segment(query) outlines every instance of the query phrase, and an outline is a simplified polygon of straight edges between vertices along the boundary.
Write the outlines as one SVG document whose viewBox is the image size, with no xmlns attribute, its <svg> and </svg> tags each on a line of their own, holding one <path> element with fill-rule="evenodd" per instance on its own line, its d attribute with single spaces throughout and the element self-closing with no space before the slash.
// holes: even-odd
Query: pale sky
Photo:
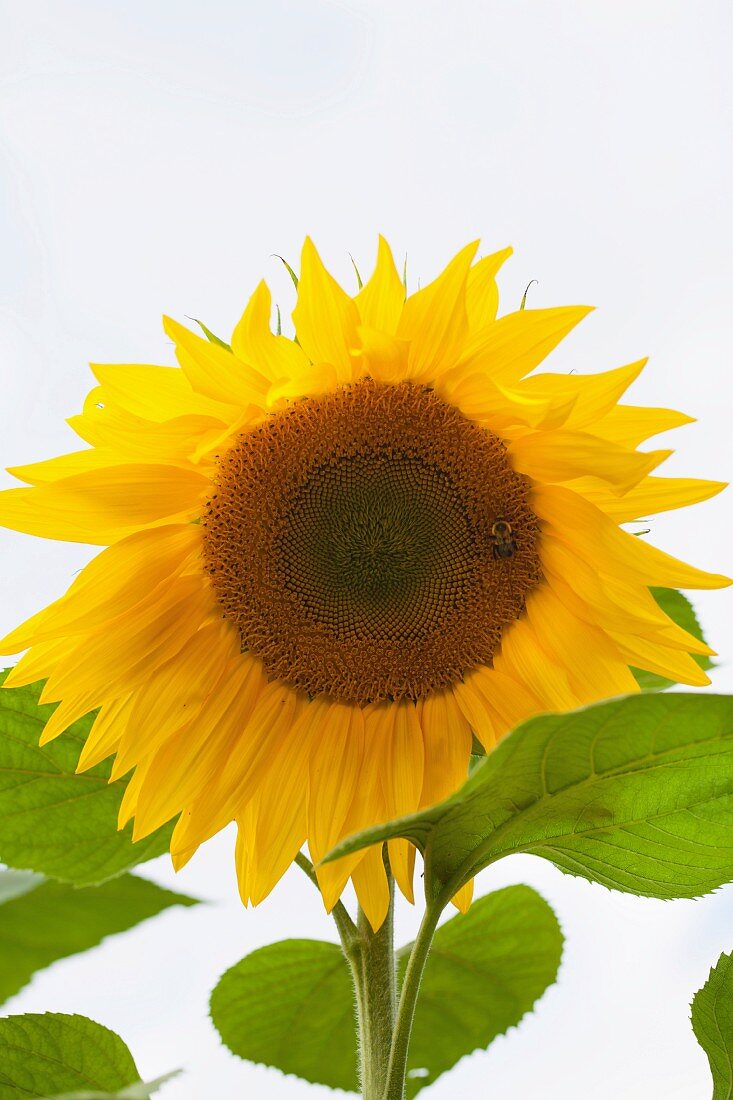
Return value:
<svg viewBox="0 0 733 1100">
<path fill-rule="evenodd" d="M 650 366 L 633 388 L 633 402 L 684 409 L 700 421 L 660 440 L 679 451 L 663 469 L 671 475 L 731 478 L 730 384 L 733 151 L 731 144 L 733 9 L 725 0 L 349 0 L 145 0 L 4 0 L 1 57 L 0 465 L 17 465 L 76 448 L 64 418 L 77 412 L 91 381 L 86 362 L 174 362 L 159 315 L 197 316 L 227 335 L 263 274 L 286 313 L 292 305 L 291 286 L 273 252 L 297 262 L 302 237 L 309 232 L 336 274 L 352 286 L 350 253 L 368 271 L 380 230 L 407 259 L 412 284 L 428 281 L 459 247 L 480 235 L 484 252 L 515 246 L 500 281 L 503 309 L 515 309 L 530 278 L 532 307 L 585 302 L 599 307 L 549 361 L 554 370 L 598 371 L 650 355 Z M 466 1060 L 425 1094 L 433 1099 L 542 1100 L 700 1100 L 711 1093 L 707 1063 L 689 1028 L 689 1001 L 721 951 L 733 949 L 733 888 L 695 903 L 636 900 L 566 876 L 538 859 L 516 856 L 479 876 L 479 893 L 514 881 L 535 885 L 554 906 L 568 938 L 560 979 L 518 1029 Z M 335 938 L 316 894 L 295 868 L 257 911 L 244 911 L 236 897 L 231 834 L 209 843 L 178 877 L 163 858 L 142 873 L 211 902 L 195 910 L 176 910 L 38 975 L 3 1011 L 80 1011 L 121 1033 L 147 1079 L 182 1065 L 186 1074 L 159 1093 L 163 1100 L 318 1099 L 331 1091 L 235 1059 L 222 1047 L 207 1017 L 208 992 L 221 972 L 258 946 L 291 936 Z M 4 584 L 0 634 L 60 594 L 92 551 L 0 531 Z M 704 568 L 731 572 L 729 494 L 688 510 L 653 519 L 650 541 Z M 732 599 L 727 592 L 693 594 L 709 639 L 722 655 L 715 687 L 733 689 Z M 402 941 L 414 935 L 416 915 L 404 902 L 397 918 Z"/>
</svg>

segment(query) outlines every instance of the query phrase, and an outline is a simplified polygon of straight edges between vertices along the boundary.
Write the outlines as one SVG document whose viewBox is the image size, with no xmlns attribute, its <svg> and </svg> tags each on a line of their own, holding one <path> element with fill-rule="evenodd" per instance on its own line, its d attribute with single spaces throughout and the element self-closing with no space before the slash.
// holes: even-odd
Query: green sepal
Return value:
<svg viewBox="0 0 733 1100">
<path fill-rule="evenodd" d="M 228 351 L 232 350 L 231 345 L 213 333 L 203 322 L 196 318 L 191 318 L 201 329 L 207 339 L 212 343 L 223 348 Z"/>
<path fill-rule="evenodd" d="M 284 257 L 278 254 L 274 254 L 275 258 L 278 258 L 283 264 L 291 278 L 295 289 L 297 291 L 299 283 L 298 277 L 291 265 L 284 258 Z"/>
</svg>

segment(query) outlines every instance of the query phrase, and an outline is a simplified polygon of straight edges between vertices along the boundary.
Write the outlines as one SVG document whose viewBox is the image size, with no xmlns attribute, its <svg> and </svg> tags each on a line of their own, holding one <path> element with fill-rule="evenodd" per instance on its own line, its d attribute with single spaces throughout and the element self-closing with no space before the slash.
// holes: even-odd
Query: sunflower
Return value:
<svg viewBox="0 0 733 1100">
<path fill-rule="evenodd" d="M 463 248 L 436 280 L 408 297 L 387 243 L 380 238 L 375 273 L 353 297 L 327 273 L 311 240 L 304 244 L 292 339 L 271 331 L 271 292 L 260 282 L 227 347 L 164 319 L 180 366 L 94 365 L 97 384 L 70 426 L 90 447 L 10 472 L 29 485 L 0 495 L 1 524 L 34 535 L 104 546 L 62 597 L 2 640 L 2 653 L 27 650 L 7 679 L 7 687 L 46 679 L 41 701 L 59 703 L 42 734 L 46 743 L 83 715 L 98 710 L 78 765 L 85 770 L 114 753 L 113 780 L 132 772 L 121 808 L 120 827 L 133 817 L 136 840 L 177 817 L 170 850 L 177 868 L 229 822 L 237 822 L 236 868 L 243 902 L 256 904 L 268 894 L 306 842 L 316 864 L 340 839 L 370 824 L 414 811 L 446 797 L 465 779 L 474 736 L 487 751 L 523 718 L 637 690 L 633 666 L 694 686 L 710 682 L 691 655 L 713 652 L 665 616 L 648 587 L 716 588 L 727 580 L 683 564 L 622 527 L 638 517 L 704 500 L 724 487 L 718 482 L 653 476 L 669 450 L 637 451 L 642 441 L 691 419 L 671 410 L 618 404 L 645 361 L 592 375 L 531 373 L 589 310 L 584 307 L 521 309 L 497 319 L 496 273 L 511 249 L 474 261 L 477 244 Z M 381 852 L 374 848 L 317 868 L 325 903 L 332 908 L 350 878 L 375 929 L 388 911 L 389 889 Z M 412 899 L 414 848 L 391 841 L 390 864 L 403 894 Z M 470 886 L 455 899 L 460 908 L 470 903 Z"/>
</svg>

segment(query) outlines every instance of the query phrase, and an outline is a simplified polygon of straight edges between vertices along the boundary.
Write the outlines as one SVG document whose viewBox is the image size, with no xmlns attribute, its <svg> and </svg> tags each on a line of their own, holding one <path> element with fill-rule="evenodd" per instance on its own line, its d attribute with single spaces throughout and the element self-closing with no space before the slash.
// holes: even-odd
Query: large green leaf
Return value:
<svg viewBox="0 0 733 1100">
<path fill-rule="evenodd" d="M 0 898 L 10 896 L 14 884 L 17 890 L 24 884 L 26 889 L 0 904 L 0 1004 L 21 989 L 34 973 L 58 959 L 86 950 L 96 945 L 106 936 L 124 931 L 176 904 L 188 906 L 196 903 L 194 899 L 165 890 L 146 880 L 130 875 L 124 875 L 98 886 L 79 889 L 64 883 L 43 880 L 41 876 L 33 876 L 28 884 L 28 872 L 0 871 Z"/>
<path fill-rule="evenodd" d="M 699 640 L 704 641 L 702 630 L 690 601 L 679 591 L 672 589 L 653 587 L 650 591 L 661 608 L 675 623 Z M 632 669 L 635 678 L 643 691 L 656 691 L 663 690 L 673 685 L 673 681 L 646 670 Z M 713 667 L 713 663 L 708 656 L 693 654 L 693 658 L 702 669 L 707 670 Z"/>
<path fill-rule="evenodd" d="M 563 937 L 556 918 L 548 903 L 529 887 L 518 884 L 477 899 L 465 916 L 456 916 L 437 929 L 421 985 L 409 1053 L 407 1095 L 411 1097 L 474 1050 L 486 1048 L 498 1036 L 519 1022 L 556 978 L 562 952 Z M 408 957 L 400 959 L 402 974 Z"/>
<path fill-rule="evenodd" d="M 357 1071 L 353 997 L 351 977 L 341 949 L 332 943 L 303 939 L 291 939 L 261 948 L 244 958 L 223 975 L 211 995 L 211 1017 L 225 1045 L 235 1054 L 250 1061 L 266 1064 L 313 1082 L 353 1091 L 357 1090 Z"/>
<path fill-rule="evenodd" d="M 477 900 L 467 915 L 455 917 L 438 929 L 423 977 L 408 1061 L 408 1096 L 412 1097 L 472 1050 L 487 1047 L 495 1037 L 516 1024 L 555 979 L 562 950 L 562 937 L 556 918 L 547 903 L 528 887 L 516 885 Z M 352 983 L 341 949 L 333 944 L 307 940 L 287 940 L 256 951 L 224 974 L 211 996 L 211 1016 L 225 1044 L 237 1055 L 334 1088 L 357 1091 L 356 1043 Z M 400 952 L 400 978 L 404 973 L 410 950 Z"/>
<path fill-rule="evenodd" d="M 363 832 L 341 843 L 327 858 L 332 859 L 394 836 L 408 837 L 424 852 L 428 894 L 454 890 L 484 867 L 505 855 L 523 852 L 546 857 L 562 869 L 615 889 L 658 898 L 697 897 L 733 879 L 733 697 L 679 693 L 628 696 L 565 714 L 540 716 L 521 725 L 485 759 L 455 796 L 435 807 Z"/>
<path fill-rule="evenodd" d="M 35 871 L 82 886 L 100 883 L 167 851 L 172 826 L 166 826 L 133 845 L 131 825 L 118 832 L 117 815 L 127 781 L 108 782 L 111 768 L 109 760 L 82 774 L 75 774 L 76 765 L 94 716 L 79 719 L 66 733 L 42 748 L 37 744 L 44 725 L 55 707 L 38 704 L 41 685 L 0 690 L 0 861 L 11 866 Z M 0 673 L 1 684 L 7 673 Z"/>
<path fill-rule="evenodd" d="M 708 980 L 696 994 L 691 1005 L 692 1026 L 697 1039 L 707 1056 L 710 1064 L 714 1088 L 712 1100 L 730 1100 L 733 1096 L 733 956 L 722 954 L 715 967 L 711 969 Z"/>
<path fill-rule="evenodd" d="M 150 1089 L 140 1092 L 140 1078 L 131 1054 L 121 1039 L 115 1033 L 83 1016 L 47 1013 L 12 1016 L 0 1020 L 0 1100 L 20 1100 L 30 1098 L 57 1098 L 68 1093 L 85 1096 L 89 1092 L 117 1098 L 149 1095 Z M 130 1086 L 138 1086 L 138 1093 L 130 1093 Z"/>
</svg>

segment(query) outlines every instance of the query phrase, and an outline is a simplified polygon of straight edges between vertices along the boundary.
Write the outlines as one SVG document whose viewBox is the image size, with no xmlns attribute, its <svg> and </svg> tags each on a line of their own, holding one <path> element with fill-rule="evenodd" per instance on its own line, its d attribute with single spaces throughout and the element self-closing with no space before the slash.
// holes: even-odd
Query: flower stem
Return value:
<svg viewBox="0 0 733 1100">
<path fill-rule="evenodd" d="M 420 984 L 424 968 L 443 906 L 439 901 L 435 901 L 427 907 L 411 951 L 401 991 L 392 1041 L 386 1079 L 383 1091 L 379 1096 L 379 1100 L 404 1100 L 408 1050 Z"/>
<path fill-rule="evenodd" d="M 388 863 L 385 859 L 390 898 L 387 916 L 377 932 L 373 931 L 363 910 L 359 907 L 356 924 L 341 901 L 337 902 L 332 911 L 341 942 L 342 949 L 351 971 L 354 985 L 358 1031 L 360 1076 L 364 1100 L 382 1100 L 386 1079 L 396 1012 L 396 963 L 394 951 L 394 882 Z M 317 877 L 312 862 L 302 853 L 298 853 L 295 862 L 318 889 Z"/>
<path fill-rule="evenodd" d="M 390 902 L 387 916 L 378 931 L 373 931 L 363 911 L 359 909 L 357 924 L 359 934 L 357 951 L 352 964 L 356 994 L 359 1035 L 359 1057 L 363 1100 L 382 1100 L 386 1083 L 396 1010 L 396 967 L 393 934 L 394 884 L 389 870 Z"/>
</svg>

